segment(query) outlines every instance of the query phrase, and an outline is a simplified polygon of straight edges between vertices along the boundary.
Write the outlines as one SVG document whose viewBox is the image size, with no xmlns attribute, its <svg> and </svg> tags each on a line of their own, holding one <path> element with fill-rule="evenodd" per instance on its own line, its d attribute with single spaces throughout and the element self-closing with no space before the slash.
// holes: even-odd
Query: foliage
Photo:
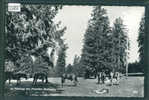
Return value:
<svg viewBox="0 0 149 100">
<path fill-rule="evenodd" d="M 96 6 L 94 9 L 92 14 L 91 15 L 91 19 L 89 20 L 88 27 L 85 34 L 84 39 L 84 43 L 83 47 L 81 60 L 82 66 L 85 69 L 90 69 L 98 71 L 100 71 L 104 69 L 106 69 L 118 71 L 124 71 L 125 66 L 126 67 L 127 53 L 127 44 L 129 44 L 129 42 L 127 43 L 128 38 L 127 35 L 127 31 L 125 27 L 121 18 L 118 18 L 115 20 L 113 28 L 112 29 L 109 25 L 109 20 L 105 9 L 101 8 L 100 6 Z"/>
<path fill-rule="evenodd" d="M 88 27 L 85 34 L 84 39 L 84 43 L 81 58 L 82 67 L 89 69 L 90 67 L 95 69 L 100 70 L 104 68 L 109 67 L 109 64 L 107 59 L 109 54 L 109 48 L 111 48 L 107 46 L 108 40 L 108 33 L 110 32 L 109 21 L 109 20 L 106 14 L 106 10 L 100 7 L 101 6 L 96 6 L 94 9 L 92 14 L 91 15 L 91 19 L 89 20 Z"/>
<path fill-rule="evenodd" d="M 13 62 L 9 61 L 5 61 L 5 71 L 12 72 L 15 70 L 15 66 L 14 66 Z"/>
<path fill-rule="evenodd" d="M 144 48 L 145 44 L 144 46 L 145 42 L 144 43 L 145 36 L 145 32 L 144 25 L 145 27 L 144 23 L 145 24 L 144 16 L 143 16 L 140 23 L 139 32 L 138 41 L 137 39 L 139 46 L 139 56 L 140 58 L 139 63 L 142 65 L 139 65 L 143 67 L 139 70 L 143 72 L 144 72 L 143 61 L 144 63 Z"/>
<path fill-rule="evenodd" d="M 33 70 L 32 69 L 33 65 L 33 61 L 31 57 L 31 55 L 30 57 L 27 53 L 26 55 L 22 55 L 21 59 L 17 60 L 17 64 L 20 64 L 16 66 L 14 72 L 18 72 L 31 74 Z"/>
<path fill-rule="evenodd" d="M 66 56 L 66 52 L 67 48 L 68 48 L 66 44 L 63 44 L 59 52 L 56 66 L 56 72 L 57 76 L 61 76 L 65 71 L 66 61 L 65 60 Z"/>
<path fill-rule="evenodd" d="M 112 38 L 113 42 L 113 47 L 112 47 L 113 49 L 112 54 L 113 62 L 112 60 L 113 64 L 114 69 L 113 67 L 114 71 L 115 70 L 124 72 L 126 67 L 128 55 L 128 50 L 126 49 L 129 49 L 129 40 L 127 34 L 127 28 L 126 30 L 124 23 L 123 25 L 123 20 L 121 18 L 117 18 L 114 23 L 114 25 L 112 30 L 113 36 L 113 40 Z"/>
<path fill-rule="evenodd" d="M 79 56 L 75 55 L 73 63 L 72 67 L 73 65 L 73 71 L 75 74 L 79 76 L 83 76 L 83 73 L 84 69 L 81 64 L 81 60 L 80 62 L 81 58 Z"/>
<path fill-rule="evenodd" d="M 6 38 L 7 36 L 6 43 L 6 59 L 10 60 L 10 61 L 14 62 L 15 66 L 18 65 L 17 67 L 18 67 L 22 66 L 19 64 L 21 64 L 18 60 L 25 56 L 21 56 L 27 54 L 31 56 L 32 55 L 36 56 L 38 59 L 38 57 L 42 57 L 49 65 L 50 67 L 51 63 L 49 56 L 46 55 L 47 51 L 47 48 L 55 48 L 56 41 L 57 42 L 58 42 L 60 46 L 63 40 L 61 37 L 63 36 L 64 32 L 66 29 L 66 27 L 60 29 L 60 27 L 59 27 L 61 22 L 57 23 L 54 23 L 53 19 L 61 8 L 62 8 L 62 6 L 42 5 L 23 5 L 21 8 L 21 12 L 7 12 L 6 15 Z"/>
</svg>

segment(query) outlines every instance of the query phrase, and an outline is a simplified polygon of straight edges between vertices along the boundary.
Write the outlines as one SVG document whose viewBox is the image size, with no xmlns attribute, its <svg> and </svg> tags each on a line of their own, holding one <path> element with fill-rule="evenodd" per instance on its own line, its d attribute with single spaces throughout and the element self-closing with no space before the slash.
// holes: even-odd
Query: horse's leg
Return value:
<svg viewBox="0 0 149 100">
<path fill-rule="evenodd" d="M 42 85 L 44 82 L 44 78 L 42 78 Z"/>
<path fill-rule="evenodd" d="M 19 80 L 17 78 L 17 85 L 19 85 Z"/>
<path fill-rule="evenodd" d="M 33 81 L 33 85 L 35 85 L 35 81 L 36 79 L 34 77 Z"/>
<path fill-rule="evenodd" d="M 38 80 L 36 77 L 35 82 L 35 86 L 37 84 L 37 80 Z"/>
<path fill-rule="evenodd" d="M 78 79 L 74 78 L 74 86 L 77 86 L 77 80 Z"/>
<path fill-rule="evenodd" d="M 34 85 L 34 78 L 32 84 Z"/>
<path fill-rule="evenodd" d="M 61 86 L 63 87 L 63 82 L 61 82 Z"/>
<path fill-rule="evenodd" d="M 45 77 L 46 83 L 48 83 L 48 77 L 47 76 Z"/>
<path fill-rule="evenodd" d="M 61 83 L 61 84 L 63 88 L 63 84 L 65 80 L 62 76 Z"/>
<path fill-rule="evenodd" d="M 104 84 L 104 79 L 102 75 L 101 81 L 102 79 L 102 84 Z"/>
<path fill-rule="evenodd" d="M 11 83 L 11 79 L 9 77 L 9 85 Z"/>
<path fill-rule="evenodd" d="M 103 85 L 105 82 L 104 83 L 105 80 L 105 75 L 103 78 Z"/>
<path fill-rule="evenodd" d="M 19 84 L 21 84 L 21 79 L 19 79 Z"/>
</svg>

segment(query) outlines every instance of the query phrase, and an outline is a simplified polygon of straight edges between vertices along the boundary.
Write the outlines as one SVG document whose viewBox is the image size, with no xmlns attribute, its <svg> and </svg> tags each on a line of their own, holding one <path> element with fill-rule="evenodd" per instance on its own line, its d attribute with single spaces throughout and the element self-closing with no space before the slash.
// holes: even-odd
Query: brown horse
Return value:
<svg viewBox="0 0 149 100">
<path fill-rule="evenodd" d="M 46 74 L 42 73 L 35 73 L 33 79 L 33 85 L 36 85 L 38 79 L 42 80 L 42 82 L 43 84 L 45 79 L 45 83 L 48 83 L 48 76 Z"/>
<path fill-rule="evenodd" d="M 73 74 L 68 74 L 64 73 L 63 75 L 62 73 L 61 79 L 61 83 L 63 88 L 63 85 L 66 81 L 66 79 L 72 81 L 73 81 L 74 85 L 74 86 L 78 86 L 77 85 L 78 80 L 77 75 Z"/>
</svg>

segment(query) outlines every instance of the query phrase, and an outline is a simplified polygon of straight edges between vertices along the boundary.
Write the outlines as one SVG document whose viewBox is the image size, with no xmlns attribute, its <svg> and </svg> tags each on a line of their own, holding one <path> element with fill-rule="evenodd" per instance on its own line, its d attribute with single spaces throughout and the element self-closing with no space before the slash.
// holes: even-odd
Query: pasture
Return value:
<svg viewBox="0 0 149 100">
<path fill-rule="evenodd" d="M 62 89 L 61 84 L 61 79 L 59 78 L 48 78 L 49 82 L 48 84 L 41 84 L 43 83 L 39 80 L 36 86 L 32 86 L 32 81 L 33 79 L 31 78 L 27 80 L 23 79 L 21 84 L 18 86 L 16 86 L 16 81 L 12 80 L 11 84 L 9 85 L 7 81 L 6 84 L 6 90 L 5 95 L 8 96 L 24 95 L 31 96 L 81 96 L 106 97 L 143 97 L 144 95 L 144 77 L 134 76 L 136 77 L 130 76 L 127 79 L 123 76 L 120 80 L 120 81 L 119 85 L 114 85 L 112 86 L 108 84 L 110 83 L 102 84 L 97 84 L 97 79 L 88 79 L 78 78 L 79 82 L 77 86 L 74 86 L 72 82 L 68 80 L 67 81 L 64 85 Z M 94 91 L 98 90 L 102 90 L 103 89 L 108 89 L 108 93 L 99 94 Z"/>
</svg>

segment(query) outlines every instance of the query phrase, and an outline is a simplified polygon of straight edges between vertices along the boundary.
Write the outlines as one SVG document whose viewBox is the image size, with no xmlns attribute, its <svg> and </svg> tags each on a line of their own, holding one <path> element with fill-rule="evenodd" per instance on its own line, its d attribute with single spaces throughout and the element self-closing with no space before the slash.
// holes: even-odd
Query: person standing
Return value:
<svg viewBox="0 0 149 100">
<path fill-rule="evenodd" d="M 110 75 L 111 81 L 111 85 L 113 85 L 113 80 L 114 74 L 111 70 Z"/>
</svg>

